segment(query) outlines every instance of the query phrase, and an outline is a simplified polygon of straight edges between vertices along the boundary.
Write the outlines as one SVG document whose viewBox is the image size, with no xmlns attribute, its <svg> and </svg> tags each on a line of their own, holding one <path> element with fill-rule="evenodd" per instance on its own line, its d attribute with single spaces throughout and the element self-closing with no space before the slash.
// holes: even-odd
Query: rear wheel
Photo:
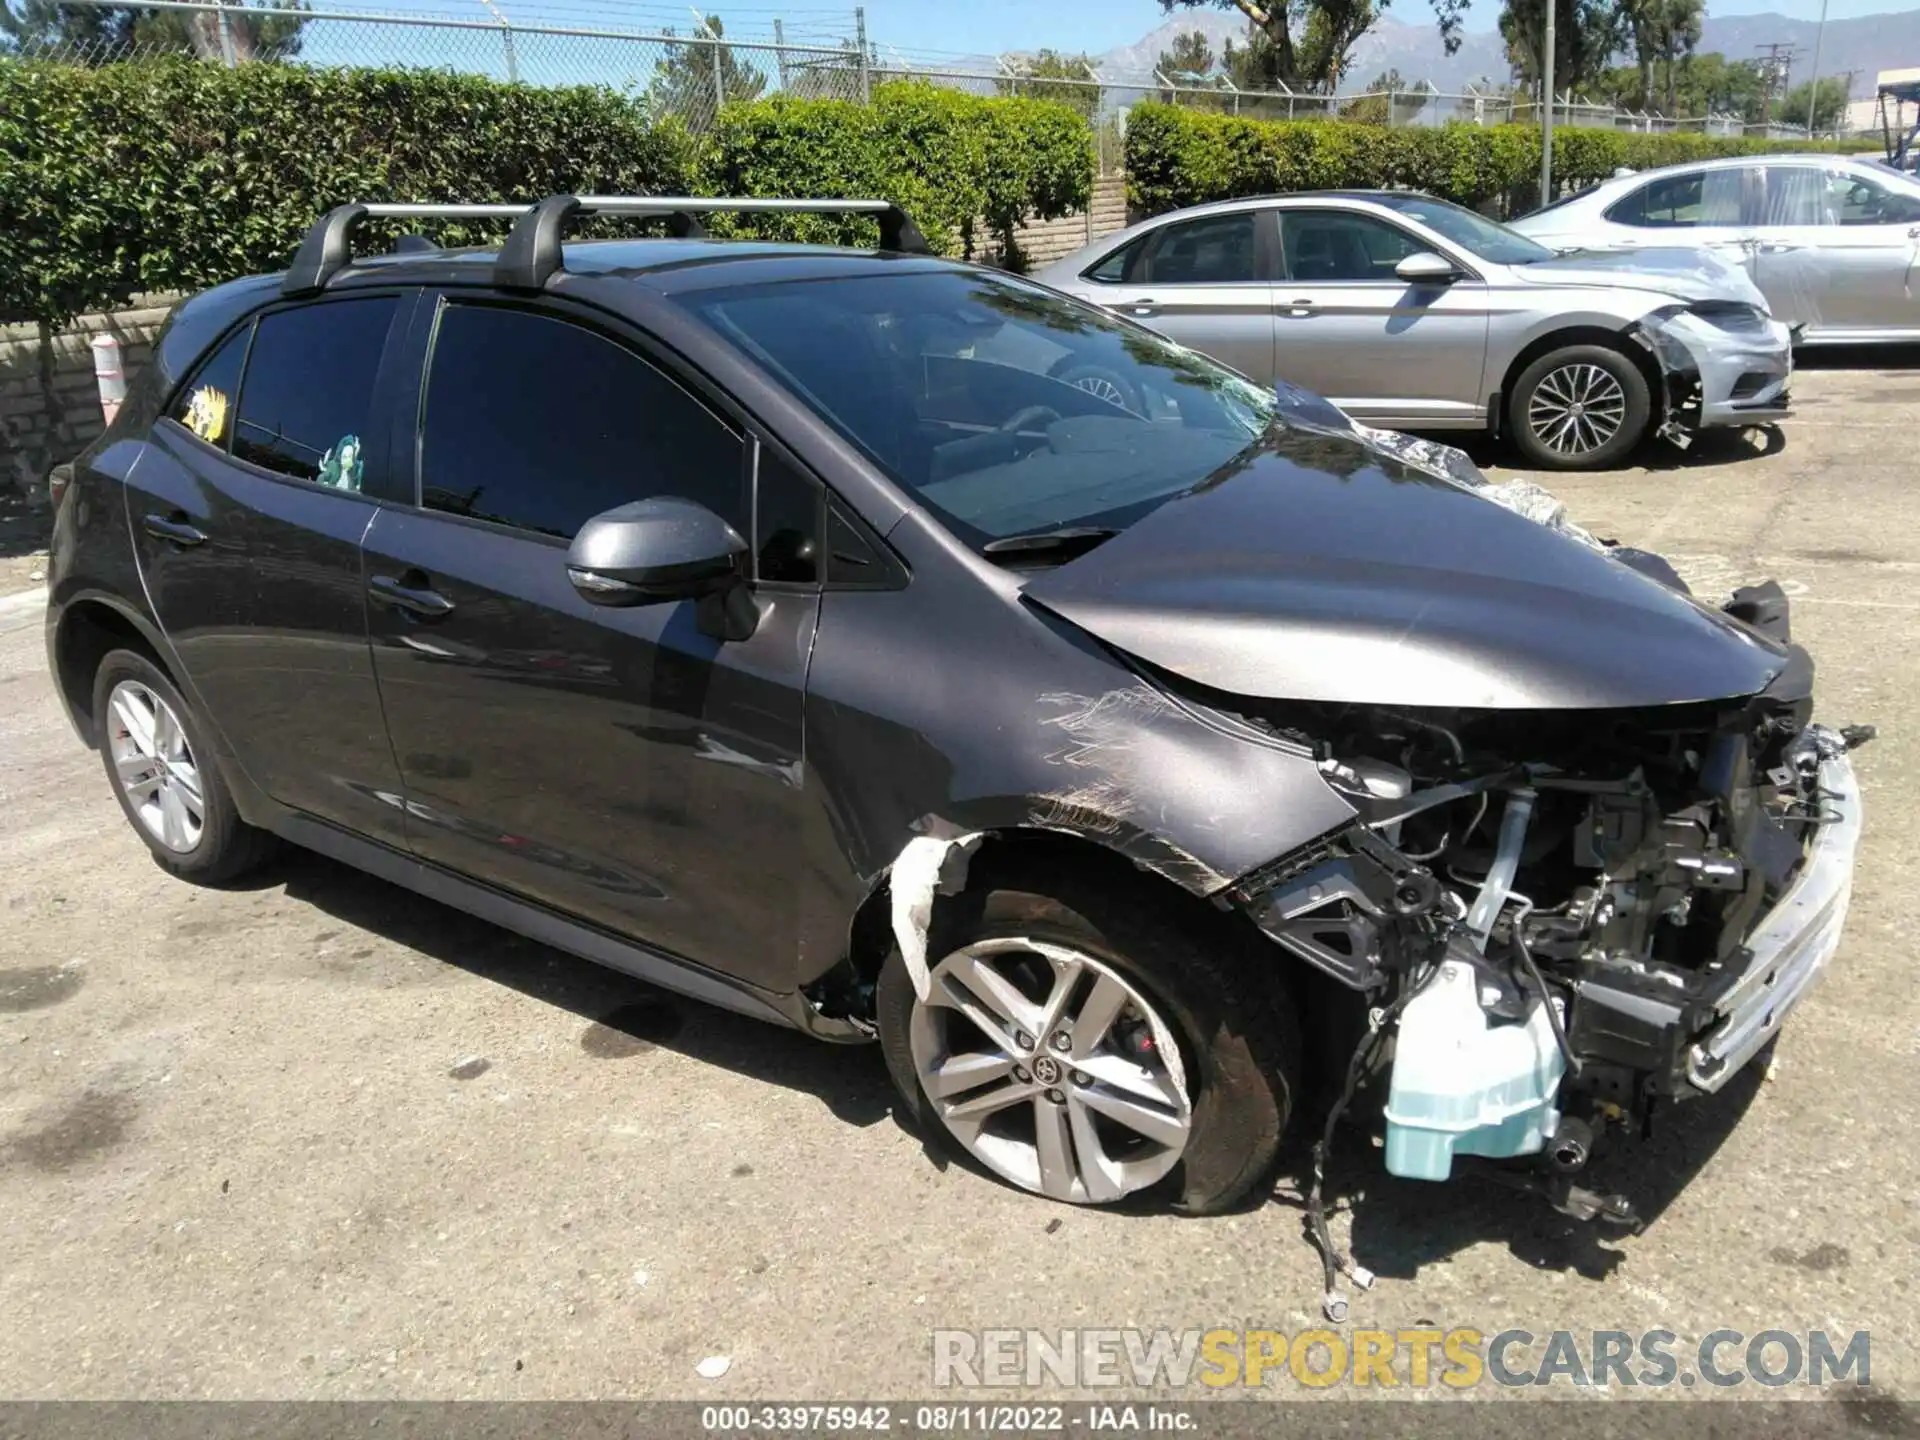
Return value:
<svg viewBox="0 0 1920 1440">
<path fill-rule="evenodd" d="M 977 888 L 940 905 L 929 938 L 930 996 L 921 1001 L 896 949 L 882 973 L 878 997 L 881 1037 L 890 1073 L 922 1133 L 950 1144 L 1013 1185 L 1071 1204 L 1106 1204 L 1149 1192 L 1188 1213 L 1210 1213 L 1234 1206 L 1269 1174 L 1290 1114 L 1300 1048 L 1293 1008 L 1274 978 L 1162 905 L 1066 873 L 1044 893 L 1010 886 Z"/>
<path fill-rule="evenodd" d="M 1547 469 L 1604 468 L 1623 460 L 1646 435 L 1651 416 L 1651 397 L 1645 377 L 1626 355 L 1602 345 L 1574 345 L 1555 350 L 1535 360 L 1520 375 L 1510 396 L 1508 421 L 1516 446 L 1530 464 Z"/>
<path fill-rule="evenodd" d="M 144 655 L 127 649 L 107 653 L 96 672 L 93 705 L 106 772 L 125 815 L 160 865 L 178 876 L 206 883 L 226 882 L 254 866 L 271 849 L 271 838 L 241 821 L 207 743 L 204 728 L 167 676 Z"/>
</svg>

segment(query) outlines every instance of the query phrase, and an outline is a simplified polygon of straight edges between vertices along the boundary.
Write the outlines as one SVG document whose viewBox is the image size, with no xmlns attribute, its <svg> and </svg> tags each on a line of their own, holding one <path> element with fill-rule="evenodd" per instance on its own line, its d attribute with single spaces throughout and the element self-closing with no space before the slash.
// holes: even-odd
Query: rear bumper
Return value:
<svg viewBox="0 0 1920 1440">
<path fill-rule="evenodd" d="M 1714 1022 L 1691 1044 L 1686 1057 L 1686 1078 L 1695 1091 L 1715 1093 L 1776 1034 L 1780 1024 L 1809 990 L 1838 946 L 1851 895 L 1854 862 L 1863 822 L 1859 787 L 1849 760 L 1840 754 L 1824 761 L 1819 771 L 1822 802 L 1835 817 L 1821 827 L 1798 877 L 1750 936 L 1746 949 L 1752 958 L 1744 974 L 1716 1004 Z"/>
</svg>

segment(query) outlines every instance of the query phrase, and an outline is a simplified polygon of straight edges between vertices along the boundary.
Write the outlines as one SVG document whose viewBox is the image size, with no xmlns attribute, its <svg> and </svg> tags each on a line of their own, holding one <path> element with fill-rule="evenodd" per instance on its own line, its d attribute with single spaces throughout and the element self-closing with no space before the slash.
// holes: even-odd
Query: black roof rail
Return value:
<svg viewBox="0 0 1920 1440">
<path fill-rule="evenodd" d="M 694 216 L 712 213 L 774 214 L 869 214 L 879 221 L 882 249 L 915 254 L 932 253 L 923 234 L 904 209 L 889 201 L 873 199 L 755 199 L 642 196 L 581 196 L 553 195 L 530 207 L 515 224 L 497 260 L 496 282 L 504 287 L 532 291 L 542 290 L 553 275 L 564 268 L 561 247 L 568 224 L 578 215 L 666 216 L 676 235 L 704 235 Z"/>
<path fill-rule="evenodd" d="M 461 203 L 350 203 L 332 208 L 310 228 L 284 278 L 281 291 L 290 297 L 318 292 L 349 262 L 353 233 L 368 217 L 463 219 L 519 217 L 533 207 L 525 204 Z"/>
</svg>

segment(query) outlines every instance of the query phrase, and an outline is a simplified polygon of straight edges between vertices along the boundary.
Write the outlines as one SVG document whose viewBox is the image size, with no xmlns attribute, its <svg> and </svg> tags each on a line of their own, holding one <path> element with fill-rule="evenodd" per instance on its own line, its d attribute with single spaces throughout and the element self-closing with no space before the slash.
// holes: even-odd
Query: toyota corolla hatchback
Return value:
<svg viewBox="0 0 1920 1440">
<path fill-rule="evenodd" d="M 879 1041 L 911 1121 L 1014 1185 L 1077 1204 L 1141 1195 L 1198 1212 L 1231 1206 L 1264 1180 L 1310 1080 L 1348 1076 L 1341 1104 L 1385 1127 L 1389 1170 L 1439 1180 L 1470 1156 L 1505 1162 L 1576 1212 L 1594 1205 L 1571 1181 L 1605 1125 L 1719 1086 L 1769 1040 L 1839 942 L 1861 812 L 1845 736 L 1812 724 L 1813 673 L 1776 587 L 1704 601 L 1657 561 L 1515 513 L 1453 452 L 1357 428 L 1328 404 L 1265 389 L 1134 324 L 1024 281 L 926 255 L 905 216 L 876 203 L 885 251 L 701 239 L 690 202 L 553 199 L 525 209 L 501 251 L 348 256 L 358 205 L 324 218 L 287 273 L 226 284 L 178 307 L 114 427 L 82 457 L 57 511 L 46 641 L 61 696 L 141 841 L 185 881 L 229 881 L 283 839 L 666 988 L 837 1042 Z M 681 238 L 561 245 L 573 214 L 674 212 Z M 1119 378 L 1118 398 L 1077 383 L 1093 370 Z M 373 207 L 382 214 L 472 214 L 456 207 Z"/>
</svg>

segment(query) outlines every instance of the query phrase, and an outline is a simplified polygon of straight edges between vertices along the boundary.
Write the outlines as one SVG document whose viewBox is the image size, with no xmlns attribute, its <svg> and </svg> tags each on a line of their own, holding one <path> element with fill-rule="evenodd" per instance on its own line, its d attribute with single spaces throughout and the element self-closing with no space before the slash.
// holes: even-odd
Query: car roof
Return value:
<svg viewBox="0 0 1920 1440">
<path fill-rule="evenodd" d="M 1385 205 L 1390 198 L 1409 197 L 1435 198 L 1423 191 L 1374 189 L 1370 190 L 1346 189 L 1264 193 L 1206 202 L 1151 216 L 1150 222 L 1163 221 L 1171 217 L 1225 211 L 1239 208 L 1331 200 Z"/>
<path fill-rule="evenodd" d="M 1702 170 L 1720 170 L 1746 168 L 1757 164 L 1814 167 L 1852 166 L 1862 163 L 1860 156 L 1815 152 L 1785 152 L 1769 154 L 1752 154 L 1698 159 L 1635 171 L 1631 174 L 1611 177 L 1597 185 L 1589 193 L 1630 186 L 1636 182 L 1678 173 Z"/>
</svg>

